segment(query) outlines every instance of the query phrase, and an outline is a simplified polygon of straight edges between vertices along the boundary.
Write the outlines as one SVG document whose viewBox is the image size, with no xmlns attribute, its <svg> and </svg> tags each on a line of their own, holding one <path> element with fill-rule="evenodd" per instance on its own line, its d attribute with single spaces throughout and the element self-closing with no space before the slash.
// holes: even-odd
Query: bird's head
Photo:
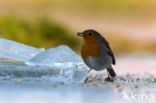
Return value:
<svg viewBox="0 0 156 103">
<path fill-rule="evenodd" d="M 100 36 L 100 35 L 97 31 L 90 29 L 88 30 L 83 31 L 85 32 L 78 32 L 77 35 L 83 37 L 84 40 L 86 41 L 91 40 L 95 40 L 96 39 L 97 40 Z"/>
</svg>

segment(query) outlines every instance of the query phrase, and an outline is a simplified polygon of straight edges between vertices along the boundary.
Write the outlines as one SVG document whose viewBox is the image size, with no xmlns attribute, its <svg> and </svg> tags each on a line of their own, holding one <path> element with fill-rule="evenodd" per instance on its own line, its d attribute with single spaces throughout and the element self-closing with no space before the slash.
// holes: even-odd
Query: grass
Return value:
<svg viewBox="0 0 156 103">
<path fill-rule="evenodd" d="M 74 37 L 71 31 L 70 31 L 65 27 L 55 22 L 47 17 L 35 18 L 31 20 L 25 19 L 18 16 L 10 15 L 11 16 L 0 17 L 0 30 L 2 33 L 1 37 L 14 40 L 20 42 L 37 47 L 40 47 L 49 48 L 57 45 L 64 44 L 68 45 L 74 49 L 76 49 L 77 43 L 78 45 L 78 40 Z"/>
<path fill-rule="evenodd" d="M 78 52 L 80 51 L 80 39 L 78 38 L 76 38 L 75 33 L 73 35 L 72 31 L 70 31 L 64 26 L 55 22 L 51 19 L 45 16 L 43 17 L 35 18 L 30 20 L 30 19 L 23 18 L 19 16 L 15 15 L 7 15 L 9 16 L 0 17 L 0 30 L 1 34 L 0 36 L 4 38 L 13 40 L 33 46 L 40 48 L 51 48 L 58 45 L 64 45 L 64 44 L 69 46 L 73 49 Z M 121 36 L 117 35 L 118 36 L 113 35 L 113 31 L 109 37 L 106 37 L 107 39 L 110 43 L 112 48 L 116 55 L 123 55 L 129 53 L 144 51 L 147 52 L 156 52 L 155 46 L 156 48 L 156 42 L 141 44 L 137 43 L 137 42 L 132 40 L 128 37 Z"/>
</svg>

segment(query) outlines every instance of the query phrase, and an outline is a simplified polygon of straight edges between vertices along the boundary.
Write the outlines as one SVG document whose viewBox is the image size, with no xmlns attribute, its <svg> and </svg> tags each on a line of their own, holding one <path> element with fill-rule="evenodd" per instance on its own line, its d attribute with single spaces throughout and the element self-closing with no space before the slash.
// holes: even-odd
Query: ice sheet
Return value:
<svg viewBox="0 0 156 103">
<path fill-rule="evenodd" d="M 84 81 L 86 77 L 87 73 L 87 72 L 84 67 L 76 68 L 77 67 L 62 66 L 64 67 L 56 66 L 51 67 L 41 66 L 24 66 L 8 65 L 0 65 L 0 80 L 8 80 L 12 81 L 16 80 L 27 81 L 38 81 L 36 80 L 43 81 L 59 82 L 68 83 L 80 83 Z"/>
</svg>

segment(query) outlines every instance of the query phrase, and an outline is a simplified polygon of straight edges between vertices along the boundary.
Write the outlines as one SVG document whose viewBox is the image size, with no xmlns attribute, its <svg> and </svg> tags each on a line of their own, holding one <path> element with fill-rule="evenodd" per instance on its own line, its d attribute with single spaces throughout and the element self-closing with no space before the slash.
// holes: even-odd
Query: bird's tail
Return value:
<svg viewBox="0 0 156 103">
<path fill-rule="evenodd" d="M 111 65 L 108 69 L 107 67 L 107 71 L 109 72 L 110 76 L 114 78 L 115 76 L 116 78 L 116 74 L 113 68 L 112 67 Z"/>
</svg>

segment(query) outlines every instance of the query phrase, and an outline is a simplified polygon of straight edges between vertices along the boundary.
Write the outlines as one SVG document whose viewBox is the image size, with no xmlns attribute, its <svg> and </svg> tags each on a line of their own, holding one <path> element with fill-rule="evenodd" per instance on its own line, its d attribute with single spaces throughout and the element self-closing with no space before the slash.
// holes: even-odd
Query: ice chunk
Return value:
<svg viewBox="0 0 156 103">
<path fill-rule="evenodd" d="M 53 65 L 54 63 L 58 63 L 58 65 L 62 63 L 73 63 L 82 64 L 82 59 L 72 50 L 67 46 L 63 45 L 61 46 L 59 46 L 55 48 L 53 48 L 46 50 L 45 51 L 38 54 L 31 59 L 30 60 L 29 62 L 36 64 L 49 65 Z"/>
<path fill-rule="evenodd" d="M 55 48 L 53 48 L 46 50 L 45 51 L 38 54 L 31 59 L 27 62 L 26 63 L 27 65 L 36 66 L 46 66 L 54 68 L 58 68 L 60 70 L 67 70 L 69 71 L 68 75 L 65 76 L 68 76 L 70 75 L 70 77 L 73 83 L 75 81 L 79 81 L 79 82 L 84 80 L 85 79 L 87 74 L 87 70 L 82 61 L 81 57 L 77 55 L 74 51 L 67 46 L 63 45 Z"/>
<path fill-rule="evenodd" d="M 15 65 L 4 65 L 4 62 L 1 66 L 0 64 L 0 79 L 7 77 L 12 77 L 9 79 L 16 78 L 21 78 L 19 79 L 26 78 L 30 78 L 30 80 L 33 80 L 34 78 L 41 79 L 42 81 L 43 78 L 49 80 L 49 79 L 53 81 L 73 82 L 83 82 L 86 77 L 87 73 L 87 70 L 83 64 L 81 58 L 73 51 L 67 46 L 60 46 L 56 48 L 49 49 L 45 51 L 42 52 L 42 50 L 12 41 L 3 39 L 0 39 L 0 57 L 3 58 L 9 58 L 21 61 L 23 61 L 27 64 L 30 64 L 28 65 L 23 66 Z"/>
<path fill-rule="evenodd" d="M 0 58 L 9 58 L 21 61 L 26 61 L 33 57 L 34 56 L 42 51 L 43 51 L 43 49 L 39 49 L 29 46 L 19 43 L 18 43 L 14 41 L 4 39 L 0 38 Z"/>
</svg>

